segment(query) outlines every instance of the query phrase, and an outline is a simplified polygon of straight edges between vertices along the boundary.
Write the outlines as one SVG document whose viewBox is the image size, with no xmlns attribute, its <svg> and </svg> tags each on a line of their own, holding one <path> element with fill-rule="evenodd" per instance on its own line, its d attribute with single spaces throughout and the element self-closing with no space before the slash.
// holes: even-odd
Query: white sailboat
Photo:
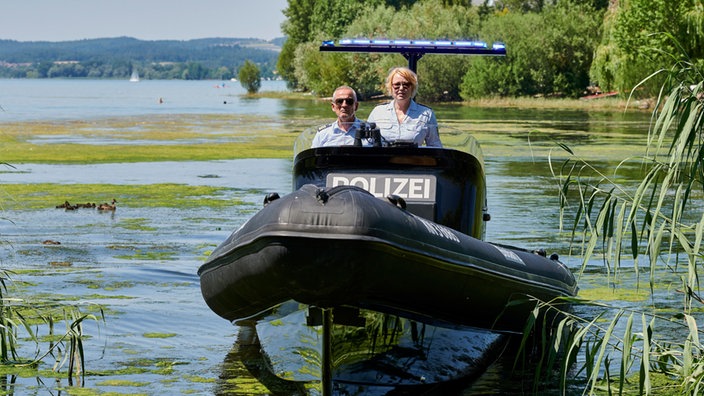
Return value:
<svg viewBox="0 0 704 396">
<path fill-rule="evenodd" d="M 139 75 L 136 69 L 134 69 L 132 73 L 129 81 L 132 82 L 139 82 Z"/>
</svg>

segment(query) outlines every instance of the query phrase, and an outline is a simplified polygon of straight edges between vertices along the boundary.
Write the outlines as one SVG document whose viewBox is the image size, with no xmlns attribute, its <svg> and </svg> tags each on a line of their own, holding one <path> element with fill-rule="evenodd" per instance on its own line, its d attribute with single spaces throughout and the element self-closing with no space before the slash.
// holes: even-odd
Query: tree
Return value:
<svg viewBox="0 0 704 396">
<path fill-rule="evenodd" d="M 479 16 L 475 9 L 462 6 L 445 6 L 443 0 L 427 0 L 399 10 L 388 6 L 367 7 L 341 34 L 350 37 L 377 37 L 419 39 L 437 39 L 475 37 L 479 27 Z M 329 95 L 334 87 L 344 84 L 354 87 L 362 98 L 385 93 L 383 83 L 390 68 L 396 66 L 405 66 L 408 62 L 400 55 L 353 53 L 319 53 L 318 49 L 322 36 L 318 36 L 318 40 L 313 40 L 301 45 L 294 55 L 294 71 L 296 80 L 301 86 L 314 91 L 320 95 Z M 467 69 L 468 61 L 467 57 L 440 56 L 428 56 L 418 65 L 421 82 L 419 90 L 419 98 L 426 101 L 451 100 L 459 100 L 459 83 Z"/>
<path fill-rule="evenodd" d="M 297 48 L 305 43 L 317 41 L 319 46 L 320 41 L 341 38 L 347 28 L 365 9 L 372 8 L 378 5 L 387 3 L 383 0 L 332 0 L 326 1 L 304 0 L 289 0 L 289 5 L 283 12 L 287 19 L 282 26 L 282 31 L 287 37 L 277 63 L 277 69 L 280 75 L 287 81 L 290 88 L 303 88 L 298 80 L 294 65 L 296 61 L 294 55 Z M 397 1 L 388 1 L 396 6 L 405 5 L 408 1 Z"/>
<path fill-rule="evenodd" d="M 604 27 L 603 35 L 591 69 L 592 79 L 599 83 L 602 89 L 629 92 L 638 84 L 639 88 L 638 96 L 651 96 L 657 94 L 663 81 L 655 78 L 639 84 L 645 76 L 671 65 L 673 53 L 681 59 L 684 53 L 700 62 L 704 54 L 702 34 L 704 15 L 704 0 L 684 0 L 675 2 L 668 0 L 631 0 L 627 1 L 613 1 L 603 20 Z"/>
<path fill-rule="evenodd" d="M 260 70 L 258 66 L 249 60 L 247 60 L 239 70 L 238 74 L 238 78 L 242 87 L 246 89 L 249 94 L 258 92 L 261 86 L 261 81 Z"/>
<path fill-rule="evenodd" d="M 480 37 L 489 42 L 503 42 L 507 48 L 507 55 L 504 59 L 473 58 L 469 71 L 464 77 L 461 88 L 461 96 L 466 99 L 489 96 L 549 95 L 558 94 L 571 97 L 578 97 L 589 84 L 589 69 L 591 65 L 593 54 L 599 35 L 600 14 L 588 5 L 566 2 L 553 6 L 545 6 L 541 13 L 530 12 L 523 14 L 513 12 L 497 14 L 487 19 L 482 27 Z"/>
</svg>

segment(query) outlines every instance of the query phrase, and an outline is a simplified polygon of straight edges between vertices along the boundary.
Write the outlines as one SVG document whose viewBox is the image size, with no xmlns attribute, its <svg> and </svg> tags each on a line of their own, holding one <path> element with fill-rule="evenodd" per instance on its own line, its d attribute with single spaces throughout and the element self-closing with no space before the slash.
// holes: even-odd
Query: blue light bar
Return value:
<svg viewBox="0 0 704 396">
<path fill-rule="evenodd" d="M 402 54 L 409 62 L 409 68 L 415 71 L 417 62 L 424 54 L 462 54 L 469 55 L 506 56 L 506 46 L 502 43 L 493 43 L 490 48 L 486 42 L 461 40 L 456 41 L 444 40 L 372 39 L 357 38 L 353 39 L 339 39 L 337 46 L 333 40 L 323 41 L 319 51 L 356 52 L 379 53 L 395 53 Z"/>
<path fill-rule="evenodd" d="M 487 44 L 483 42 L 467 41 L 457 41 L 453 43 L 457 46 L 463 47 L 482 48 L 487 48 Z"/>
<path fill-rule="evenodd" d="M 501 56 L 506 55 L 506 46 L 502 43 L 493 43 L 490 48 L 486 42 L 462 40 L 453 41 L 449 40 L 418 40 L 398 39 L 394 40 L 388 39 L 372 39 L 356 38 L 354 39 L 343 39 L 339 40 L 336 46 L 334 40 L 324 41 L 320 49 L 322 51 L 359 52 L 380 52 L 399 53 L 414 52 L 445 54 L 464 54 Z"/>
</svg>

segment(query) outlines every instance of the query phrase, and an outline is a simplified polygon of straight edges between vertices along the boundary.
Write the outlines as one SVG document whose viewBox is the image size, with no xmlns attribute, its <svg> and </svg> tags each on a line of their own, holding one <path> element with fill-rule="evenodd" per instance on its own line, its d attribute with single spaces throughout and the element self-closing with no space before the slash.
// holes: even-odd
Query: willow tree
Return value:
<svg viewBox="0 0 704 396">
<path fill-rule="evenodd" d="M 704 0 L 613 0 L 604 18 L 602 41 L 597 48 L 591 70 L 592 79 L 598 83 L 603 90 L 616 90 L 629 93 L 638 85 L 638 90 L 633 92 L 636 96 L 656 96 L 663 82 L 661 75 L 651 79 L 643 84 L 639 84 L 644 73 L 650 74 L 671 64 L 673 54 L 685 53 L 693 59 L 701 60 L 704 55 Z M 668 40 L 668 36 L 674 37 L 676 41 Z"/>
</svg>

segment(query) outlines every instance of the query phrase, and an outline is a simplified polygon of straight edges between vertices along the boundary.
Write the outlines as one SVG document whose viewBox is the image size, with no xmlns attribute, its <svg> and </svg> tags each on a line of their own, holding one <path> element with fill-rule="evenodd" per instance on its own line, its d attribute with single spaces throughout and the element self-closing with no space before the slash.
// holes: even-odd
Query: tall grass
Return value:
<svg viewBox="0 0 704 396">
<path fill-rule="evenodd" d="M 574 253 L 582 256 L 582 271 L 596 258 L 603 262 L 606 282 L 610 282 L 621 270 L 625 262 L 631 262 L 637 283 L 646 280 L 651 293 L 657 288 L 659 276 L 664 271 L 678 275 L 682 287 L 668 292 L 681 295 L 682 306 L 656 310 L 654 303 L 635 309 L 577 299 L 569 301 L 578 309 L 589 305 L 591 314 L 579 315 L 562 311 L 553 303 L 537 302 L 536 311 L 560 310 L 559 324 L 549 324 L 560 331 L 545 332 L 536 321 L 528 322 L 526 333 L 546 333 L 546 341 L 537 355 L 544 373 L 555 365 L 558 350 L 564 353 L 557 372 L 563 385 L 570 378 L 582 378 L 585 394 L 702 394 L 704 390 L 704 346 L 700 341 L 702 299 L 699 282 L 703 256 L 704 218 L 704 75 L 691 61 L 676 59 L 672 70 L 662 70 L 650 76 L 663 75 L 667 77 L 657 99 L 650 130 L 644 134 L 649 149 L 645 157 L 624 159 L 615 170 L 599 170 L 564 144 L 559 145 L 570 157 L 562 162 L 549 161 L 560 192 L 561 225 L 571 233 Z M 636 163 L 641 168 L 641 181 L 631 185 L 618 181 L 621 168 Z"/>
<path fill-rule="evenodd" d="M 8 295 L 7 283 L 11 281 L 8 271 L 0 269 L 0 366 L 22 368 L 37 368 L 39 363 L 47 359 L 54 359 L 52 370 L 56 373 L 60 373 L 66 368 L 65 374 L 69 385 L 84 385 L 83 376 L 85 368 L 83 341 L 84 336 L 82 324 L 87 319 L 101 321 L 105 319 L 101 309 L 100 317 L 95 315 L 82 313 L 77 306 L 67 306 L 43 305 L 36 302 L 31 303 Z M 33 356 L 23 356 L 22 353 L 28 349 L 25 343 L 34 343 L 35 351 Z M 66 330 L 55 335 L 55 326 L 61 322 L 65 323 Z M 45 349 L 43 346 L 44 338 L 39 336 L 40 328 L 48 333 Z"/>
</svg>

